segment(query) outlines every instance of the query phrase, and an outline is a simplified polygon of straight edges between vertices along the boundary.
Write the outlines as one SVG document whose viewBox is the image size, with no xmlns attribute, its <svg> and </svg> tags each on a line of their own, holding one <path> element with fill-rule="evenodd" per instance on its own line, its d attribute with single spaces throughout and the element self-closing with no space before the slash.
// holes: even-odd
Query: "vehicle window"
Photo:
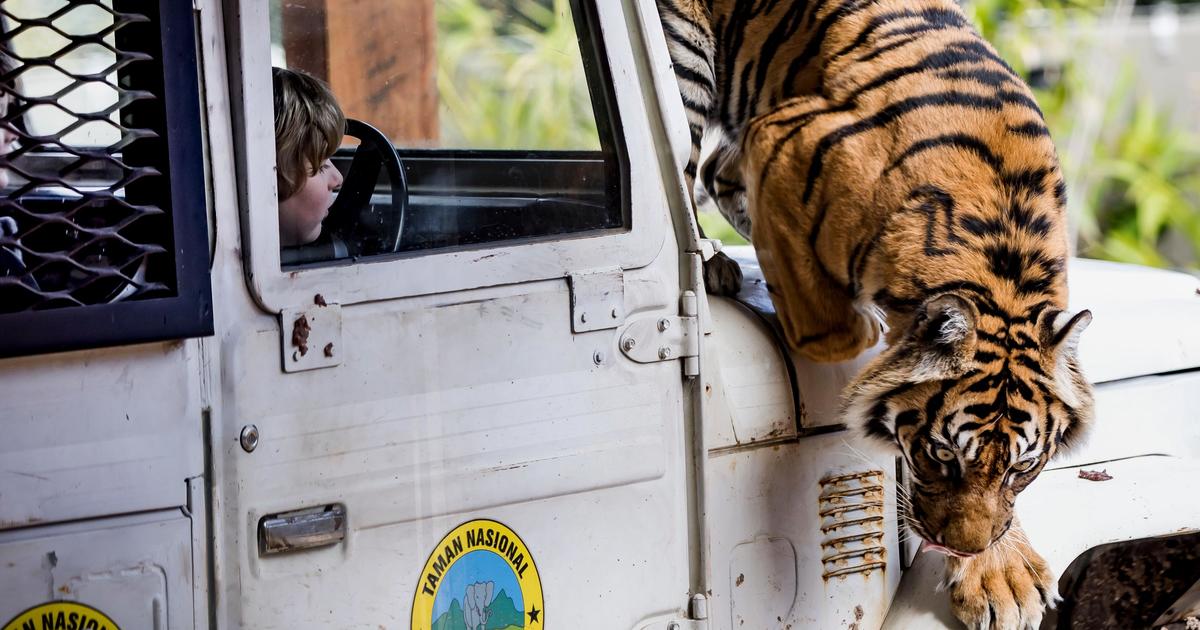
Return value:
<svg viewBox="0 0 1200 630">
<path fill-rule="evenodd" d="M 340 177 L 327 177 L 316 185 L 329 211 L 314 242 L 283 249 L 283 265 L 402 254 L 447 248 L 475 248 L 499 243 L 630 227 L 622 197 L 623 159 L 597 42 L 588 37 L 589 2 L 562 0 L 368 0 L 349 4 L 327 0 L 271 0 L 273 66 L 304 73 L 325 82 L 346 117 L 346 135 L 330 161 Z M 281 244 L 295 243 L 295 232 L 281 201 Z"/>
<path fill-rule="evenodd" d="M 6 0 L 0 12 L 0 328 L 16 332 L 0 342 L 0 355 L 204 334 L 211 329 L 207 239 L 199 125 L 199 95 L 190 10 L 139 5 L 129 11 L 114 9 L 111 1 L 81 3 L 64 0 Z"/>
</svg>

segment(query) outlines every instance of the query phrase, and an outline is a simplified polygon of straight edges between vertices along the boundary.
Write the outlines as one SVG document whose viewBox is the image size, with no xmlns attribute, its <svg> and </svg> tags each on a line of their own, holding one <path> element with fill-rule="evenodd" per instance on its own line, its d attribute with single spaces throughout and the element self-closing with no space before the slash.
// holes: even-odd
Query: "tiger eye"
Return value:
<svg viewBox="0 0 1200 630">
<path fill-rule="evenodd" d="M 953 452 L 947 448 L 943 447 L 937 447 L 934 451 L 934 456 L 940 461 L 945 462 L 949 462 L 955 459 L 955 456 Z"/>
</svg>

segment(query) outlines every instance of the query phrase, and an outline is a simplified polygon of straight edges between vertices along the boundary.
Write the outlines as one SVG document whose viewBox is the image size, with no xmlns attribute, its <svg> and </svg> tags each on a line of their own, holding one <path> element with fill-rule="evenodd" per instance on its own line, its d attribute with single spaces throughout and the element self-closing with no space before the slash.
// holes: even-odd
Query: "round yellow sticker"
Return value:
<svg viewBox="0 0 1200 630">
<path fill-rule="evenodd" d="M 61 601 L 53 601 L 34 606 L 19 614 L 3 626 L 3 630 L 119 630 L 118 625 L 102 612 L 89 606 L 75 602 Z"/>
<path fill-rule="evenodd" d="M 411 620 L 411 630 L 510 630 L 543 628 L 545 616 L 540 578 L 530 550 L 515 532 L 503 524 L 490 519 L 478 519 L 461 524 L 445 536 L 432 551 L 425 565 L 414 596 Z"/>
</svg>

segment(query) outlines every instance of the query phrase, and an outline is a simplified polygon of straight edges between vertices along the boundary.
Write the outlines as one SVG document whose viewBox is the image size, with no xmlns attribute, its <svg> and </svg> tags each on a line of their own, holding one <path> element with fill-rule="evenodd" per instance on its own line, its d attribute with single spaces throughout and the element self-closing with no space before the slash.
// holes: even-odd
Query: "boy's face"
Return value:
<svg viewBox="0 0 1200 630">
<path fill-rule="evenodd" d="M 326 159 L 319 167 L 316 174 L 307 178 L 302 186 L 291 196 L 279 203 L 279 215 L 280 245 L 285 246 L 292 246 L 310 243 L 320 237 L 323 221 L 329 210 L 343 181 L 343 177 L 330 161 Z"/>
<path fill-rule="evenodd" d="M 5 156 L 11 152 L 18 137 L 12 128 L 6 124 L 0 124 L 0 156 Z M 11 100 L 11 96 L 7 94 L 0 94 L 0 118 L 7 116 L 8 110 Z M 0 168 L 0 188 L 7 187 L 9 180 L 8 168 Z"/>
</svg>

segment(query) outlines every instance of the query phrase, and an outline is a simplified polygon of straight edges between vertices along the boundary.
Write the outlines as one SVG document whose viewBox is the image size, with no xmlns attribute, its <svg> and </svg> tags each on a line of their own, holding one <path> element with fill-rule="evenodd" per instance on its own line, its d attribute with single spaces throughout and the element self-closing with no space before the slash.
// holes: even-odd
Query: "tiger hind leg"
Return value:
<svg viewBox="0 0 1200 630">
<path fill-rule="evenodd" d="M 805 202 L 799 185 L 806 171 L 813 148 L 826 131 L 853 122 L 852 113 L 835 111 L 820 96 L 804 96 L 785 101 L 775 110 L 752 120 L 747 129 L 742 147 L 741 173 L 745 185 L 756 253 L 789 343 L 798 354 L 815 361 L 841 361 L 851 359 L 876 343 L 880 332 L 879 322 L 855 304 L 849 289 L 829 272 L 816 250 L 821 244 L 812 238 L 817 208 Z M 854 173 L 841 173 L 839 177 L 855 177 Z"/>
</svg>

